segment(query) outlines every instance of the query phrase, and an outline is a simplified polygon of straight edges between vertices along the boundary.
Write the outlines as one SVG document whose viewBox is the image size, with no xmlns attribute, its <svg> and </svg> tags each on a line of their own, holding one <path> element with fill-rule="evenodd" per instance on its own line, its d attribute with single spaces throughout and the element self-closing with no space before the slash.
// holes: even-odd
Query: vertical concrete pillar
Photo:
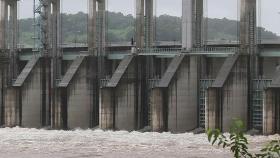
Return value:
<svg viewBox="0 0 280 158">
<path fill-rule="evenodd" d="M 143 48 L 144 46 L 144 0 L 136 0 L 136 48 Z"/>
<path fill-rule="evenodd" d="M 62 41 L 61 36 L 61 24 L 60 7 L 60 0 L 53 0 L 51 4 L 52 4 L 52 11 L 49 12 L 53 13 L 51 15 L 51 21 L 52 37 L 51 35 L 52 41 L 52 50 L 53 57 L 61 57 L 60 46 Z"/>
<path fill-rule="evenodd" d="M 170 84 L 167 90 L 168 90 L 168 130 L 174 132 L 183 132 L 192 130 L 198 127 L 198 102 L 197 104 L 198 98 L 198 66 L 199 58 L 196 56 L 185 57 L 175 75 L 173 80 Z"/>
<path fill-rule="evenodd" d="M 20 91 L 16 88 L 14 88 L 10 87 L 5 90 L 4 107 L 5 110 L 4 115 L 4 125 L 8 127 L 20 126 L 21 123 L 20 122 L 21 118 L 20 120 L 21 115 L 20 104 L 19 99 L 20 101 Z"/>
<path fill-rule="evenodd" d="M 3 81 L 3 67 L 4 67 L 1 63 L 0 66 L 1 67 L 0 70 L 0 125 L 3 125 L 4 121 L 3 120 L 3 109 L 4 111 L 3 102 L 3 91 L 4 87 L 3 84 L 4 86 Z"/>
<path fill-rule="evenodd" d="M 269 88 L 264 91 L 264 98 L 263 115 L 263 134 L 267 135 L 274 134 L 275 134 L 275 115 L 276 111 L 275 110 L 275 94 L 274 89 Z"/>
<path fill-rule="evenodd" d="M 255 53 L 256 35 L 256 0 L 241 0 L 240 11 L 240 45 L 242 53 L 247 53 L 251 54 Z"/>
<path fill-rule="evenodd" d="M 6 30 L 7 12 L 7 5 L 6 0 L 0 0 L 0 48 L 0 53 L 2 53 L 5 51 L 1 51 L 7 48 L 6 45 L 6 41 L 5 43 L 6 37 Z M 4 90 L 4 89 L 6 86 L 5 79 L 6 81 L 6 66 L 1 64 L 0 67 L 0 73 L 1 71 L 0 78 L 1 82 L 0 87 L 1 92 L 0 91 L 0 114 L 1 112 L 0 121 L 1 126 L 4 122 L 4 118 L 3 114 L 4 108 L 4 100 L 5 100 L 4 96 L 5 94 L 1 93 L 5 91 Z"/>
<path fill-rule="evenodd" d="M 137 74 L 136 64 L 137 65 L 136 59 L 129 64 L 129 66 L 118 86 L 116 87 L 115 92 L 114 99 L 115 97 L 115 129 L 120 130 L 126 130 L 130 131 L 139 129 L 138 119 L 139 113 L 139 106 L 137 101 L 138 97 Z"/>
<path fill-rule="evenodd" d="M 154 40 L 154 21 L 153 8 L 154 4 L 153 6 L 153 0 L 146 0 L 145 3 L 145 47 L 148 47 L 149 48 L 153 46 Z"/>
<path fill-rule="evenodd" d="M 97 53 L 96 48 L 96 21 L 97 23 L 96 19 L 97 15 L 96 10 L 96 0 L 88 0 L 89 7 L 88 14 L 88 47 L 89 53 L 92 55 L 96 55 L 94 56 L 98 55 L 95 53 Z"/>
<path fill-rule="evenodd" d="M 166 115 L 167 107 L 165 106 L 166 104 L 164 98 L 165 98 L 164 94 L 164 90 L 165 92 L 166 90 L 167 89 L 155 88 L 153 89 L 152 89 L 150 98 L 151 102 L 151 115 L 152 113 L 151 119 L 152 117 L 151 126 L 153 131 L 160 132 L 164 131 L 167 129 L 166 125 Z"/>
<path fill-rule="evenodd" d="M 205 129 L 214 129 L 221 128 L 221 122 L 220 124 L 221 114 L 220 112 L 221 108 L 221 94 L 219 89 L 215 88 L 209 88 L 207 92 L 205 111 Z"/>
<path fill-rule="evenodd" d="M 203 23 L 204 19 L 203 14 L 204 7 L 203 0 L 196 0 L 195 3 L 195 28 L 194 26 L 195 30 L 195 47 L 200 47 L 204 45 L 204 41 L 203 36 L 204 38 L 203 31 L 204 33 L 203 28 L 204 28 Z"/>
<path fill-rule="evenodd" d="M 67 121 L 67 111 L 63 109 L 67 109 L 67 89 L 65 88 L 59 88 L 57 89 L 56 102 L 55 107 L 52 107 L 51 112 L 51 128 L 56 129 L 66 129 Z"/>
<path fill-rule="evenodd" d="M 100 100 L 100 126 L 105 130 L 107 126 L 110 130 L 112 127 L 116 130 L 126 130 L 130 131 L 140 129 L 142 126 L 141 118 L 142 112 L 142 96 L 143 92 L 141 86 L 142 78 L 138 78 L 139 72 L 139 62 L 137 58 L 133 55 L 127 55 L 121 62 L 112 77 L 106 85 L 107 86 L 101 89 Z"/>
<path fill-rule="evenodd" d="M 115 128 L 114 123 L 115 125 L 114 103 L 114 89 L 108 88 L 102 88 L 100 92 L 100 100 L 99 98 L 100 104 L 98 105 L 103 105 L 99 107 L 100 111 L 100 121 L 99 119 L 100 124 L 101 125 L 99 125 L 101 129 L 113 129 Z"/>
<path fill-rule="evenodd" d="M 7 5 L 6 0 L 0 0 L 0 49 L 4 49 L 8 48 L 6 46 L 6 41 L 5 43 L 6 37 L 6 22 L 8 17 L 7 16 L 7 7 L 8 9 Z"/>
<path fill-rule="evenodd" d="M 259 77 L 259 58 L 257 54 L 257 44 L 256 46 L 257 40 L 257 31 L 256 20 L 257 22 L 256 16 L 257 12 L 256 7 L 256 0 L 241 0 L 240 11 L 240 30 L 239 34 L 240 40 L 240 53 L 247 54 L 251 55 L 250 56 L 249 65 L 249 76 L 250 80 L 252 80 Z M 253 87 L 252 82 L 249 82 L 249 87 Z"/>
<path fill-rule="evenodd" d="M 48 17 L 49 17 L 48 21 L 48 25 L 49 41 L 50 39 L 49 44 L 51 47 L 50 54 L 53 58 L 58 57 L 58 58 L 62 56 L 60 49 L 62 41 L 61 36 L 61 27 L 60 4 L 60 0 L 50 0 L 50 2 L 48 6 Z M 59 69 L 57 73 L 59 73 L 60 70 Z"/>
<path fill-rule="evenodd" d="M 42 71 L 43 63 L 42 63 L 38 61 L 32 69 L 28 77 L 24 82 L 24 83 L 20 88 L 21 95 L 20 99 L 21 109 L 21 126 L 31 128 L 40 128 L 46 125 L 48 115 L 48 111 L 47 107 L 44 107 L 42 103 L 43 98 L 41 93 L 42 91 L 42 74 L 41 76 Z"/>
<path fill-rule="evenodd" d="M 225 131 L 229 131 L 233 120 L 236 119 L 241 119 L 244 123 L 247 129 L 248 117 L 248 109 L 249 89 L 248 91 L 249 86 L 248 77 L 249 79 L 248 72 L 248 57 L 246 56 L 241 56 L 231 71 L 231 74 L 223 87 L 223 91 L 222 93 L 223 97 L 222 110 L 223 114 L 222 115 L 223 122 L 222 123 L 222 130 Z"/>
<path fill-rule="evenodd" d="M 60 104 L 60 100 L 58 96 L 60 96 L 60 92 L 58 88 L 57 87 L 58 82 L 57 81 L 61 78 L 62 56 L 60 49 L 61 43 L 62 42 L 61 35 L 60 30 L 61 32 L 61 27 L 60 22 L 61 24 L 60 17 L 60 0 L 51 0 L 50 2 L 48 12 L 49 10 L 49 18 L 48 22 L 49 26 L 50 42 L 51 48 L 50 53 L 51 59 L 50 72 L 50 76 L 46 78 L 46 83 L 42 83 L 47 85 L 46 86 L 45 88 L 47 93 L 46 94 L 46 103 L 43 104 L 44 108 L 45 106 L 46 111 L 51 111 L 56 108 Z M 47 114 L 46 120 L 46 124 L 49 125 L 51 124 L 50 120 L 52 119 L 47 117 L 49 116 Z M 49 103 L 48 98 L 50 98 L 50 102 Z M 50 91 L 50 93 L 47 92 Z"/>
<path fill-rule="evenodd" d="M 6 0 L 6 1 L 1 3 L 2 6 L 3 4 L 4 9 L 4 13 L 1 11 L 3 13 L 5 21 L 2 24 L 4 28 L 3 32 L 5 40 L 5 42 L 2 42 L 2 46 L 4 44 L 3 48 L 5 49 L 9 48 L 9 64 L 6 70 L 5 71 L 5 76 L 4 99 L 4 122 L 5 126 L 17 126 L 21 124 L 20 119 L 21 115 L 20 110 L 20 89 L 11 87 L 14 79 L 16 78 L 18 73 L 17 62 L 17 37 L 18 33 L 17 16 L 17 1 L 15 0 L 8 1 Z M 8 16 L 9 15 L 10 15 L 9 20 L 7 24 Z M 8 5 L 10 9 L 8 14 Z M 7 28 L 5 27 L 10 26 Z"/>
<path fill-rule="evenodd" d="M 206 113 L 206 128 L 218 128 L 223 131 L 226 132 L 230 130 L 230 126 L 235 119 L 240 119 L 244 122 L 247 128 L 248 116 L 248 87 L 249 89 L 248 82 L 248 56 L 244 55 L 240 56 L 236 55 L 227 58 L 225 62 L 221 68 L 214 82 L 207 92 Z"/>
<path fill-rule="evenodd" d="M 11 30 L 11 38 L 10 55 L 11 62 L 10 66 L 11 80 L 15 79 L 17 77 L 18 73 L 18 61 L 17 63 L 18 56 L 17 52 L 18 36 L 18 27 L 17 10 L 17 0 L 14 0 L 10 2 L 10 20 L 11 24 L 9 29 Z"/>
<path fill-rule="evenodd" d="M 104 78 L 106 74 L 105 67 L 105 60 L 106 52 L 105 48 L 106 44 L 106 0 L 98 0 L 98 15 L 97 19 L 98 19 L 97 23 L 98 28 L 97 29 L 98 49 L 98 56 L 97 54 L 98 60 L 98 75 L 99 79 Z"/>
<path fill-rule="evenodd" d="M 49 54 L 49 53 L 51 42 L 49 34 L 50 32 L 50 26 L 49 21 L 50 23 L 50 17 L 49 19 L 51 9 L 50 0 L 43 0 L 39 3 L 41 3 L 42 7 L 40 15 L 41 21 L 41 28 L 40 26 L 41 32 L 41 42 L 43 54 L 44 56 L 48 56 Z"/>
<path fill-rule="evenodd" d="M 193 14 L 193 6 L 194 0 L 182 0 L 182 34 L 182 47 L 188 49 L 189 49 L 193 47 Z"/>
<path fill-rule="evenodd" d="M 61 81 L 59 82 L 57 90 L 57 100 L 56 105 L 52 111 L 52 127 L 60 129 L 62 128 L 71 129 L 78 128 L 83 128 L 85 129 L 95 127 L 98 125 L 99 118 L 98 116 L 99 112 L 98 103 L 97 104 L 99 94 L 95 91 L 96 89 L 96 78 L 92 77 L 96 75 L 96 71 L 92 69 L 92 62 L 95 62 L 90 55 L 90 57 L 81 56 L 76 58 L 71 64 L 68 69 Z"/>
<path fill-rule="evenodd" d="M 77 128 L 77 127 L 85 129 L 93 127 L 92 126 L 92 122 L 93 114 L 97 114 L 93 110 L 93 106 L 94 106 L 92 97 L 94 96 L 92 87 L 93 86 L 91 78 L 87 76 L 93 72 L 89 72 L 90 69 L 88 67 L 89 65 L 87 61 L 85 60 L 81 65 L 77 72 L 72 80 L 71 84 L 67 87 L 67 119 L 67 127 L 71 129 Z"/>
<path fill-rule="evenodd" d="M 11 1 L 10 2 L 10 21 L 11 25 L 9 26 L 12 28 L 8 28 L 11 30 L 11 43 L 10 50 L 11 48 L 14 52 L 17 48 L 18 38 L 17 39 L 18 35 L 18 25 L 17 12 L 18 14 L 17 9 L 17 0 L 13 0 Z"/>
<path fill-rule="evenodd" d="M 98 0 L 98 24 L 99 28 L 97 28 L 98 30 L 98 36 L 99 44 L 98 42 L 99 55 L 104 56 L 105 54 L 105 46 L 106 42 L 105 39 L 106 31 L 105 33 L 106 25 L 106 1 L 104 0 Z"/>
<path fill-rule="evenodd" d="M 203 0 L 182 0 L 182 47 L 188 49 L 194 47 L 198 47 L 202 46 L 203 42 L 202 27 L 203 29 Z"/>
<path fill-rule="evenodd" d="M 6 16 L 8 16 L 9 14 L 9 19 L 8 24 L 5 22 L 3 23 L 5 23 L 4 30 L 3 29 L 5 35 L 4 36 L 7 43 L 4 44 L 4 49 L 7 48 L 9 49 L 9 66 L 7 70 L 7 82 L 8 86 L 11 86 L 12 82 L 12 80 L 16 78 L 18 73 L 17 66 L 17 53 L 18 33 L 17 14 L 17 1 L 15 0 L 5 1 L 5 8 L 7 9 L 4 9 L 5 13 L 3 14 Z M 7 8 L 9 5 L 9 11 Z M 8 17 L 6 17 L 6 21 L 8 18 Z"/>
<path fill-rule="evenodd" d="M 41 24 L 40 28 L 41 30 L 41 43 L 42 47 L 41 50 L 43 54 L 43 59 L 41 60 L 40 61 L 42 65 L 43 65 L 41 70 L 42 72 L 41 82 L 42 84 L 41 88 L 42 100 L 42 108 L 52 108 L 51 106 L 54 100 L 54 95 L 53 90 L 52 92 L 55 83 L 53 74 L 55 73 L 53 67 L 54 65 L 53 58 L 52 58 L 54 54 L 53 50 L 53 46 L 57 47 L 55 46 L 57 45 L 53 43 L 53 35 L 57 33 L 53 30 L 52 11 L 56 9 L 52 9 L 52 0 L 43 0 L 39 2 L 42 4 L 41 14 L 40 12 Z"/>
</svg>

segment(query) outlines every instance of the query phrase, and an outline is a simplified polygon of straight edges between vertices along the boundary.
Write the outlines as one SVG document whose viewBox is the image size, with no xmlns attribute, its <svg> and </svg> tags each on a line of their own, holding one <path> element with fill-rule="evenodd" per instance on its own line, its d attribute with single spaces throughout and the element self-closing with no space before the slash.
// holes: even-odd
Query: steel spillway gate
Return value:
<svg viewBox="0 0 280 158">
<path fill-rule="evenodd" d="M 264 89 L 270 86 L 270 85 L 272 81 L 271 79 L 254 79 L 252 85 L 253 85 L 250 105 L 251 109 L 251 114 L 250 123 L 254 129 L 262 130 L 263 124 L 263 109 L 264 93 Z M 203 128 L 205 127 L 205 110 L 207 91 L 208 87 L 210 87 L 214 81 L 213 79 L 202 79 L 200 80 L 199 91 L 199 126 Z"/>
<path fill-rule="evenodd" d="M 213 79 L 202 79 L 200 80 L 199 89 L 199 103 L 198 101 L 199 105 L 199 127 L 205 128 L 205 112 L 206 98 L 208 86 L 209 88 L 215 80 Z"/>
<path fill-rule="evenodd" d="M 253 129 L 262 130 L 263 126 L 263 113 L 264 89 L 270 86 L 272 81 L 271 79 L 254 79 L 252 84 L 253 88 L 252 86 L 251 104 L 250 106 L 251 108 L 251 116 L 250 123 Z"/>
</svg>

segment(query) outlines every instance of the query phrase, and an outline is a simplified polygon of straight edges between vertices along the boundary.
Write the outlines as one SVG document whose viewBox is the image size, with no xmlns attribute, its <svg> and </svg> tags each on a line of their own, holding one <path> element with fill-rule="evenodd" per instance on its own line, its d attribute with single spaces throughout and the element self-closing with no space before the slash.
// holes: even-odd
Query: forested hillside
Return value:
<svg viewBox="0 0 280 158">
<path fill-rule="evenodd" d="M 132 15 L 124 15 L 121 13 L 108 12 L 107 30 L 108 28 L 107 37 L 108 41 L 113 42 L 129 41 L 134 36 L 135 20 Z M 76 14 L 62 14 L 62 35 L 64 43 L 86 43 L 87 39 L 87 15 L 81 12 Z M 181 18 L 167 15 L 162 15 L 156 18 L 156 40 L 161 41 L 179 41 L 181 38 Z M 221 40 L 225 39 L 232 40 L 237 40 L 238 25 L 237 21 L 225 19 L 207 19 L 208 36 L 208 40 Z M 20 43 L 28 46 L 32 46 L 33 42 L 32 38 L 34 30 L 32 24 L 34 19 L 21 19 L 19 24 L 20 34 Z M 259 32 L 261 32 L 263 38 L 274 39 L 278 38 L 276 34 L 266 30 L 263 28 L 259 28 Z"/>
</svg>

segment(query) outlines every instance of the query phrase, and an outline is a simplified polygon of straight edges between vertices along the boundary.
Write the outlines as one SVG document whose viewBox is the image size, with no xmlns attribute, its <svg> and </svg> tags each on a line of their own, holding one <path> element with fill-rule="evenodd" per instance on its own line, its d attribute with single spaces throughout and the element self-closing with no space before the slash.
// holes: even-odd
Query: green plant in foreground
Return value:
<svg viewBox="0 0 280 158">
<path fill-rule="evenodd" d="M 244 123 L 240 120 L 234 120 L 232 125 L 231 125 L 229 137 L 225 136 L 220 130 L 216 129 L 212 130 L 213 129 L 207 130 L 208 140 L 213 146 L 216 142 L 218 146 L 222 146 L 224 148 L 230 148 L 230 150 L 234 155 L 235 158 L 242 158 L 240 157 L 247 158 L 279 158 L 280 156 L 280 140 L 276 140 L 272 141 L 264 148 L 260 151 L 260 154 L 253 154 L 248 151 L 248 141 L 244 134 L 245 132 L 245 127 Z"/>
<path fill-rule="evenodd" d="M 262 149 L 260 154 L 256 154 L 256 157 L 259 158 L 274 158 L 278 157 L 279 158 L 280 156 L 280 140 L 274 140 L 270 142 L 266 147 Z"/>
</svg>

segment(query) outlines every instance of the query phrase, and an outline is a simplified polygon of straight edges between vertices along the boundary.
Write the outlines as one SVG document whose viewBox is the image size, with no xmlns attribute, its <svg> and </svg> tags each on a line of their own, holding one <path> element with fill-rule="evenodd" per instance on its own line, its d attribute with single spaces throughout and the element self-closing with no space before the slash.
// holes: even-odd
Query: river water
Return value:
<svg viewBox="0 0 280 158">
<path fill-rule="evenodd" d="M 207 158 L 211 157 L 216 158 L 227 158 L 232 156 L 227 149 L 221 149 L 215 146 L 209 145 L 205 134 L 201 134 L 195 135 L 191 133 L 178 134 L 164 133 L 146 133 L 119 131 L 115 132 L 111 131 L 93 130 L 81 130 L 79 129 L 71 131 L 44 130 L 19 128 L 4 128 L 0 129 L 0 157 L 3 158 L 82 158 L 131 158 L 172 158 L 176 157 L 183 158 Z M 254 151 L 258 150 L 270 140 L 276 139 L 280 139 L 279 135 L 274 135 L 272 136 L 249 136 L 250 148 Z"/>
</svg>

